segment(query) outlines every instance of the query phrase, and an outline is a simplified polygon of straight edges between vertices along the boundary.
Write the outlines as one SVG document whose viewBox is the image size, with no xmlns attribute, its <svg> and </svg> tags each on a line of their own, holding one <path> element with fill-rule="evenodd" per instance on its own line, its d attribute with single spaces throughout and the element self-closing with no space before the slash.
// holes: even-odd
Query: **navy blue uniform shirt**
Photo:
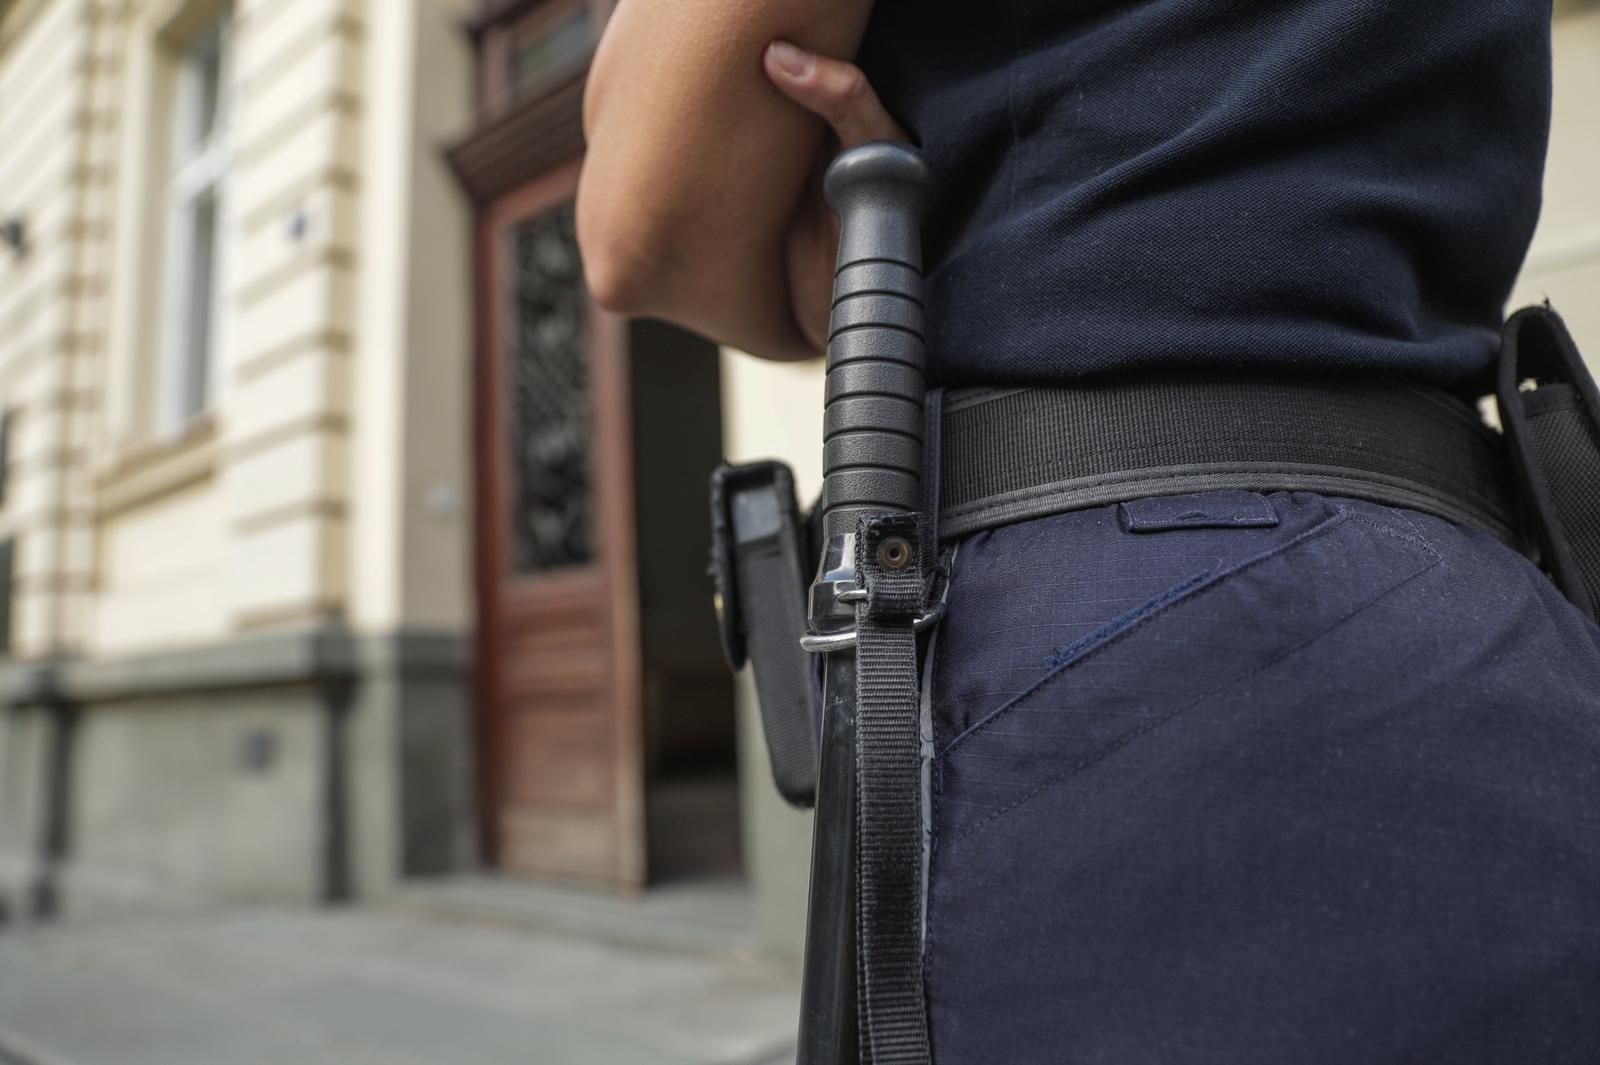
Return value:
<svg viewBox="0 0 1600 1065">
<path fill-rule="evenodd" d="M 941 181 L 929 234 L 931 358 L 940 384 L 1043 383 L 1148 367 L 1219 367 L 1403 374 L 1466 391 L 1479 387 L 1496 351 L 1503 306 L 1537 219 L 1550 107 L 1550 0 L 992 0 L 987 3 L 879 0 L 859 60 L 885 102 L 927 153 Z"/>
</svg>

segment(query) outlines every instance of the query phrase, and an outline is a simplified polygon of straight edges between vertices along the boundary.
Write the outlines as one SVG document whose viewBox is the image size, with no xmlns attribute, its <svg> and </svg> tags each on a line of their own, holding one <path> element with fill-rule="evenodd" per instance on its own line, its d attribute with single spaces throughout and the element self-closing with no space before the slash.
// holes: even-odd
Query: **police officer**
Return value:
<svg viewBox="0 0 1600 1065">
<path fill-rule="evenodd" d="M 925 951 L 928 1027 L 935 1062 L 1588 1062 L 1600 1059 L 1600 633 L 1495 526 L 1437 504 L 1395 505 L 1359 491 L 1210 489 L 1173 494 L 1152 483 L 1130 498 L 986 525 L 947 551 L 949 585 L 931 673 L 932 759 Z M 927 232 L 930 373 L 941 386 L 1038 387 L 1232 373 L 1241 381 L 1389 382 L 1425 392 L 1429 411 L 1487 392 L 1505 301 L 1537 218 L 1550 95 L 1549 0 L 1491 0 L 1471 5 L 1328 1 L 919 4 L 857 0 L 626 0 L 613 15 L 592 67 L 578 223 L 591 288 L 613 310 L 669 317 L 743 349 L 781 359 L 816 355 L 825 343 L 837 229 L 818 192 L 819 169 L 839 146 L 905 136 L 921 145 L 940 181 Z M 1299 420 L 1343 424 L 1344 411 L 1307 406 Z M 1126 435 L 1162 434 L 1132 404 Z M 1229 429 L 1266 454 L 1275 444 L 1243 425 Z"/>
</svg>

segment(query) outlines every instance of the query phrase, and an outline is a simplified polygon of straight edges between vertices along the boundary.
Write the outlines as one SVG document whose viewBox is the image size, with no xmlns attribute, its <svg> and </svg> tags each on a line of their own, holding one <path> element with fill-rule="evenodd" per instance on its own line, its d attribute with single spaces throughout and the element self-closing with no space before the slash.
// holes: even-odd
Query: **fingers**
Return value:
<svg viewBox="0 0 1600 1065">
<path fill-rule="evenodd" d="M 829 123 L 844 148 L 879 139 L 908 140 L 907 134 L 888 113 L 860 69 L 852 63 L 823 56 L 784 41 L 774 41 L 766 50 L 763 61 L 768 76 L 783 93 Z"/>
</svg>

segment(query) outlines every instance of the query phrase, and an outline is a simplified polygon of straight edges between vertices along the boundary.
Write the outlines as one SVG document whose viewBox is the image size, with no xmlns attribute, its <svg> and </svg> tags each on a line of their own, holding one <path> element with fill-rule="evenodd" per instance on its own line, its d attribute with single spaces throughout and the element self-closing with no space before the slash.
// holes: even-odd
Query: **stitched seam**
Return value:
<svg viewBox="0 0 1600 1065">
<path fill-rule="evenodd" d="M 936 760 L 941 759 L 970 737 L 988 728 L 993 722 L 1028 701 L 1064 670 L 1074 668 L 1122 640 L 1177 603 L 1203 595 L 1230 577 L 1329 531 L 1350 516 L 1349 512 L 1330 503 L 1331 515 L 1311 528 L 1280 544 L 1213 574 L 1201 574 L 1179 586 L 1182 594 L 1174 594 L 1179 589 L 1172 589 L 1104 626 L 1108 631 L 1101 642 L 1083 648 L 1076 657 L 1066 658 L 1049 670 L 1025 690 L 966 729 L 934 756 Z"/>
<path fill-rule="evenodd" d="M 1381 522 L 1341 507 L 1350 518 L 1374 530 L 1424 552 L 1437 562 L 1442 561 L 1442 558 L 1436 549 L 1412 527 L 1415 535 L 1409 535 Z M 1407 519 L 1407 525 L 1411 524 Z"/>
<path fill-rule="evenodd" d="M 1188 704 L 1119 738 L 1070 768 L 1046 780 L 1022 797 L 974 822 L 950 841 L 952 845 L 1069 779 L 1084 770 L 1092 767 L 1134 741 L 1152 732 L 1213 697 L 1295 655 L 1389 596 L 1438 564 L 1438 555 L 1431 552 L 1433 560 L 1366 603 L 1341 616 L 1328 626 L 1244 673 L 1220 682 Z"/>
<path fill-rule="evenodd" d="M 1402 462 L 1414 473 L 1450 477 L 1452 472 L 1450 468 L 1404 456 L 1396 456 L 1392 450 L 1347 439 L 1337 445 L 1340 450 L 1355 456 L 1382 456 L 1387 463 Z M 1167 440 L 1123 444 L 1114 453 L 1120 455 L 1164 452 L 1172 446 Z M 1273 437 L 1252 437 L 1252 443 L 1263 447 L 1290 446 L 1297 444 L 1298 440 Z M 1215 436 L 1200 438 L 1200 444 L 1229 448 L 1238 445 L 1238 440 L 1232 437 Z M 1364 472 L 1361 467 L 1341 466 L 1324 462 L 1302 462 L 1296 464 L 1335 469 L 1348 469 Z M 1222 461 L 1203 465 L 1273 465 L 1266 460 L 1243 460 L 1238 462 Z M 1170 462 L 1141 468 L 1161 469 L 1174 464 Z M 1380 470 L 1387 476 L 1411 477 L 1411 473 L 1395 474 Z M 983 439 L 985 434 L 973 430 L 968 434 Z M 1472 486 L 1463 486 L 1464 491 L 1473 492 Z"/>
<path fill-rule="evenodd" d="M 1385 509 L 1404 523 L 1406 527 L 1418 540 L 1431 545 L 1432 541 L 1428 539 L 1406 513 L 1401 509 L 1394 507 L 1389 507 Z"/>
<path fill-rule="evenodd" d="M 1071 491 L 1078 492 L 1123 483 L 1143 485 L 1166 481 L 1183 480 L 1198 476 L 1192 471 L 1173 473 L 1145 473 L 1134 471 L 1133 477 L 1126 473 L 1111 475 L 1082 483 L 1074 483 Z M 1024 502 L 1062 492 L 1063 480 L 1044 485 L 998 493 L 1007 505 Z M 945 518 L 956 518 L 987 510 L 994 506 L 991 496 L 973 502 L 942 508 Z M 1419 483 L 1405 485 L 1402 489 L 1434 502 L 1454 504 L 1455 499 L 1448 494 Z M 1349 473 L 1321 473 L 1312 475 L 1358 487 L 1374 483 L 1361 478 L 1361 470 L 1353 470 Z M 1482 509 L 1490 509 L 1493 501 L 1475 492 L 1469 501 L 1482 505 Z M 1275 471 L 1240 468 L 1223 472 L 1242 475 Z M 1401 487 L 1381 484 L 1380 487 Z"/>
<path fill-rule="evenodd" d="M 1440 554 L 1432 541 L 1422 534 L 1422 529 L 1416 528 L 1416 523 L 1406 516 L 1404 512 L 1393 507 L 1385 507 L 1391 514 L 1405 522 L 1406 528 L 1411 529 L 1410 534 L 1359 513 L 1349 512 L 1350 516 L 1369 528 L 1393 537 L 1404 544 L 1408 544 L 1432 555 L 1435 561 L 1445 561 L 1445 556 Z"/>
<path fill-rule="evenodd" d="M 1086 635 L 1064 646 L 1055 648 L 1046 662 L 1047 669 L 1054 669 L 1078 657 L 1098 642 L 1113 635 L 1121 629 L 1137 623 L 1146 616 L 1157 612 L 1207 580 L 1210 572 L 1203 572 L 1188 578 L 1129 612 L 1102 625 Z"/>
<path fill-rule="evenodd" d="M 1232 517 L 1219 518 L 1203 514 L 1195 518 L 1183 518 L 1141 517 L 1134 508 L 1145 500 L 1129 500 L 1118 504 L 1128 516 L 1128 532 L 1161 531 L 1189 528 L 1259 526 L 1267 524 L 1278 524 L 1279 520 L 1276 513 L 1259 493 L 1249 493 L 1254 497 L 1252 502 L 1259 509 L 1254 515 L 1236 511 Z M 1187 498 L 1182 496 L 1170 497 L 1148 497 L 1144 498 Z M 1211 493 L 1201 493 L 1201 498 Z"/>
</svg>

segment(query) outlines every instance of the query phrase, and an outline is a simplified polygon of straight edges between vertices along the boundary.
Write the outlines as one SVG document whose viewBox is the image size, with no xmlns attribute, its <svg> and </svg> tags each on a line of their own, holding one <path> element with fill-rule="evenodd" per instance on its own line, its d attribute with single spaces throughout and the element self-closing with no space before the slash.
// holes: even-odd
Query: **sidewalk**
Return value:
<svg viewBox="0 0 1600 1065">
<path fill-rule="evenodd" d="M 0 1065 L 507 1065 L 773 1065 L 791 1061 L 798 1004 L 794 976 L 744 952 L 693 952 L 451 917 L 434 908 L 408 908 L 301 911 L 259 909 L 0 930 Z"/>
</svg>

